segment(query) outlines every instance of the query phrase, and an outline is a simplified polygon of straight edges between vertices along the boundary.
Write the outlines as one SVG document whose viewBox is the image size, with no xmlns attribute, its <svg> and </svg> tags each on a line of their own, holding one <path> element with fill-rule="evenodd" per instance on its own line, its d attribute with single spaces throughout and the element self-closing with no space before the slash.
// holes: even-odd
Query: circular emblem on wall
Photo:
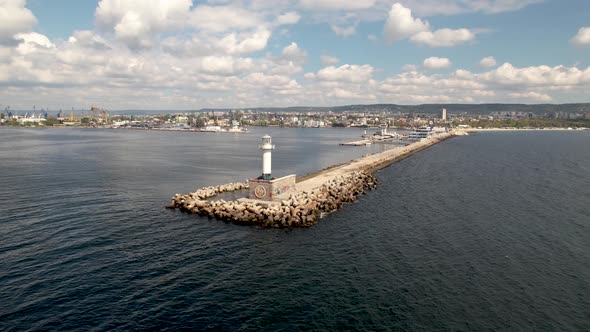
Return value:
<svg viewBox="0 0 590 332">
<path fill-rule="evenodd" d="M 265 197 L 266 193 L 266 191 L 265 187 L 258 185 L 260 186 L 255 187 L 254 192 L 255 196 L 259 198 L 261 198 Z"/>
</svg>

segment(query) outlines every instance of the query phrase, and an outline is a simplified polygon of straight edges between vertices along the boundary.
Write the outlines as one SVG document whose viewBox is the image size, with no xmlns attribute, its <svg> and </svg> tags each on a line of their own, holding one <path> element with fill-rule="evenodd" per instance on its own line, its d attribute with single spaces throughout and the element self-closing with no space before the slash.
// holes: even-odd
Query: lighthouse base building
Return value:
<svg viewBox="0 0 590 332">
<path fill-rule="evenodd" d="M 249 198 L 259 200 L 271 201 L 275 199 L 281 195 L 295 190 L 296 180 L 296 175 L 292 174 L 287 176 L 275 179 L 267 180 L 258 178 L 249 180 Z"/>
</svg>

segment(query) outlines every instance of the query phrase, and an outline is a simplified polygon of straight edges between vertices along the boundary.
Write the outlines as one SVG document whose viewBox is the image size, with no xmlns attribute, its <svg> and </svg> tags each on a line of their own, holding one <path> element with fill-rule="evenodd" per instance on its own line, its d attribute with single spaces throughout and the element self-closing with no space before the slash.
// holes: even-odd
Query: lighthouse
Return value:
<svg viewBox="0 0 590 332">
<path fill-rule="evenodd" d="M 286 195 L 292 192 L 296 189 L 296 175 L 293 174 L 277 178 L 273 178 L 271 175 L 271 157 L 272 151 L 276 147 L 272 144 L 271 137 L 272 136 L 266 135 L 262 137 L 262 144 L 258 145 L 262 152 L 262 175 L 249 180 L 249 199 L 268 201 L 286 199 Z"/>
<path fill-rule="evenodd" d="M 275 148 L 271 141 L 271 136 L 266 135 L 262 137 L 262 143 L 259 148 L 263 151 L 262 156 L 263 165 L 262 166 L 262 180 L 271 180 L 271 151 Z"/>
</svg>

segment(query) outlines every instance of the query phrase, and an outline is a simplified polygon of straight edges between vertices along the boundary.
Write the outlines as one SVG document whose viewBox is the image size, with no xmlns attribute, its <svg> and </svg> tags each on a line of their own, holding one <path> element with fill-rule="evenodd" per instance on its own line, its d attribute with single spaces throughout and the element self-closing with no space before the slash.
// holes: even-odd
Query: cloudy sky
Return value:
<svg viewBox="0 0 590 332">
<path fill-rule="evenodd" d="M 590 102 L 590 0 L 210 0 L 206 1 L 172 0 L 0 0 L 0 107 L 16 109 L 48 108 L 52 110 L 89 107 L 92 103 L 111 110 L 132 109 L 152 109 L 183 110 L 207 107 L 318 106 L 372 103 L 418 104 L 423 103 L 483 103 L 487 102 L 552 103 Z"/>
</svg>

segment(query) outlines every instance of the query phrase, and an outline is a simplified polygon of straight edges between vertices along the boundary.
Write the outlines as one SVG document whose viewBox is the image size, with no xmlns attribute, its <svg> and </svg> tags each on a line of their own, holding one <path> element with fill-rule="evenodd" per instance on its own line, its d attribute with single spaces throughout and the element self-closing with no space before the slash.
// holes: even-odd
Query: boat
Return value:
<svg viewBox="0 0 590 332">
<path fill-rule="evenodd" d="M 222 130 L 220 126 L 207 126 L 203 128 L 202 127 L 200 131 L 203 132 L 221 132 Z"/>
<path fill-rule="evenodd" d="M 419 140 L 427 138 L 433 134 L 432 129 L 432 127 L 420 127 L 415 129 L 415 131 L 408 134 L 408 138 L 411 139 Z"/>
<path fill-rule="evenodd" d="M 239 123 L 239 122 L 234 120 L 233 122 L 232 120 L 232 127 L 228 129 L 227 128 L 227 132 L 236 133 L 240 133 L 247 132 L 247 128 L 241 127 Z"/>
</svg>

